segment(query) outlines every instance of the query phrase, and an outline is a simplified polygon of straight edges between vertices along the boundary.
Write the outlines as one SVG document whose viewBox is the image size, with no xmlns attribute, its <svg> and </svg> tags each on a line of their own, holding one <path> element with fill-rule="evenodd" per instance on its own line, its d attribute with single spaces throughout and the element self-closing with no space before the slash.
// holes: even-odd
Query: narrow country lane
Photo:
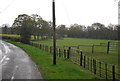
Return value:
<svg viewBox="0 0 120 81">
<path fill-rule="evenodd" d="M 24 51 L 18 47 L 15 46 L 9 43 L 7 43 L 3 41 L 0 40 L 0 80 L 3 79 L 11 79 L 11 81 L 15 79 L 42 79 L 42 77 L 36 66 L 36 65 Z"/>
</svg>

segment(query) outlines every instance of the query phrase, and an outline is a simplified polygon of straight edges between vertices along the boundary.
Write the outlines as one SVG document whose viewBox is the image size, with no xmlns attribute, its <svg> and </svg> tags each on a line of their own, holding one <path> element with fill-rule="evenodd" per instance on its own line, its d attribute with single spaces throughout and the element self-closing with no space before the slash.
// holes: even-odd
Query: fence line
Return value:
<svg viewBox="0 0 120 81">
<path fill-rule="evenodd" d="M 82 50 L 76 49 L 78 48 L 69 47 L 65 49 L 66 48 L 62 48 L 56 47 L 57 50 L 56 51 L 58 57 L 62 57 L 66 59 L 68 59 L 75 64 L 77 64 L 82 67 L 89 70 L 96 75 L 97 75 L 104 79 L 109 80 L 107 79 L 112 79 L 114 81 L 116 80 L 114 79 L 120 79 L 119 77 L 120 75 L 120 73 L 118 73 L 118 70 L 120 70 L 120 66 L 117 66 L 110 64 L 105 63 L 90 57 L 88 57 L 84 55 Z M 36 44 L 31 42 L 31 45 L 39 48 L 42 50 L 49 52 L 50 52 L 51 56 L 53 53 L 53 47 L 51 46 L 47 46 L 39 44 Z"/>
<path fill-rule="evenodd" d="M 79 49 L 83 49 L 83 52 L 86 53 L 93 53 L 91 54 L 98 53 L 107 53 L 107 44 L 105 43 L 102 43 L 98 44 L 89 45 L 85 45 L 71 46 L 63 46 L 64 50 L 65 49 L 69 47 L 71 47 L 81 50 Z M 96 49 L 98 48 L 102 50 L 100 50 Z M 82 48 L 83 47 L 85 48 Z M 87 50 L 86 51 L 86 49 L 87 49 Z"/>
<path fill-rule="evenodd" d="M 120 47 L 120 42 L 119 41 L 117 42 L 109 41 L 108 43 L 107 52 L 108 54 L 111 50 L 111 52 L 115 52 L 119 50 L 118 48 Z"/>
</svg>

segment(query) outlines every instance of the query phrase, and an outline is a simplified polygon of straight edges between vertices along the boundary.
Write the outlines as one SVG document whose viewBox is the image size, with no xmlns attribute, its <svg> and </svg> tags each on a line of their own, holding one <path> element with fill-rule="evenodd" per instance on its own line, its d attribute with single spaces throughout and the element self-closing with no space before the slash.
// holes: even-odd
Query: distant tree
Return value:
<svg viewBox="0 0 120 81">
<path fill-rule="evenodd" d="M 116 25 L 115 24 L 114 29 L 115 40 L 120 40 L 120 25 Z"/>
<path fill-rule="evenodd" d="M 30 40 L 32 32 L 33 22 L 31 18 L 29 18 L 31 17 L 26 14 L 20 14 L 22 15 L 18 15 L 18 16 L 14 21 L 13 26 L 15 27 L 19 27 L 19 29 L 21 40 L 22 42 L 27 44 L 30 43 Z"/>
<path fill-rule="evenodd" d="M 67 33 L 67 29 L 65 25 L 59 25 L 57 28 L 57 34 L 61 37 L 65 37 L 65 36 Z"/>
<path fill-rule="evenodd" d="M 2 27 L 2 33 L 4 34 L 8 34 L 9 30 L 9 24 L 3 24 Z"/>
<path fill-rule="evenodd" d="M 31 17 L 33 21 L 33 30 L 32 34 L 34 37 L 34 39 L 36 39 L 36 35 L 38 40 L 39 40 L 40 32 L 40 24 L 39 23 L 42 19 L 42 17 L 36 14 L 32 14 Z"/>
<path fill-rule="evenodd" d="M 105 31 L 104 33 L 105 27 L 103 24 L 99 23 L 94 23 L 91 25 L 95 30 L 94 32 L 95 38 L 100 39 L 104 39 L 104 35 L 107 33 Z"/>
<path fill-rule="evenodd" d="M 71 25 L 69 29 L 69 35 L 67 36 L 72 37 L 81 37 L 83 35 L 81 35 L 83 31 L 82 28 L 82 26 L 77 24 L 73 24 L 75 25 Z"/>
<path fill-rule="evenodd" d="M 44 38 L 44 36 L 49 36 L 50 31 L 50 27 L 48 22 L 44 20 L 42 20 L 38 22 L 39 24 L 40 32 L 39 33 L 41 36 L 42 41 Z"/>
<path fill-rule="evenodd" d="M 91 26 L 88 26 L 86 30 L 86 37 L 89 38 L 95 38 L 96 37 L 94 33 L 95 33 L 95 28 Z"/>
<path fill-rule="evenodd" d="M 52 38 L 53 34 L 53 26 L 51 25 L 53 25 L 51 21 L 48 21 L 49 29 L 49 30 L 48 34 L 49 32 L 48 37 L 51 38 Z"/>
</svg>

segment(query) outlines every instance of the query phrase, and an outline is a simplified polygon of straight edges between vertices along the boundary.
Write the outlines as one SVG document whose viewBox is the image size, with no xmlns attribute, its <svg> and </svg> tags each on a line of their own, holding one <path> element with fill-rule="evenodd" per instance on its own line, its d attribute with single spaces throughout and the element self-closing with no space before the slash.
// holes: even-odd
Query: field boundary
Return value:
<svg viewBox="0 0 120 81">
<path fill-rule="evenodd" d="M 93 53 L 91 54 L 98 53 L 107 53 L 108 47 L 107 43 L 101 43 L 99 44 L 88 45 L 84 45 L 70 46 L 63 46 L 63 48 L 73 47 L 74 48 L 81 50 L 82 47 L 87 47 L 85 48 L 89 49 L 89 51 L 87 50 L 82 51 L 85 53 Z M 101 51 L 97 51 L 96 48 L 105 48 Z"/>
<path fill-rule="evenodd" d="M 108 64 L 104 62 L 102 62 L 93 58 L 86 56 L 83 54 L 82 50 L 77 49 L 72 47 L 68 47 L 68 49 L 61 48 L 57 47 L 56 50 L 56 54 L 57 54 L 56 56 L 64 58 L 67 60 L 69 60 L 75 64 L 76 64 L 90 71 L 96 75 L 100 76 L 102 79 L 111 80 L 115 81 L 116 80 L 120 79 L 120 73 L 118 73 L 118 71 L 120 68 L 120 66 L 117 66 L 112 64 Z M 34 46 L 41 49 L 42 50 L 49 52 L 50 52 L 51 56 L 53 53 L 53 46 L 50 46 L 38 44 L 31 42 L 30 45 Z"/>
<path fill-rule="evenodd" d="M 108 41 L 107 53 L 109 53 L 111 50 L 113 52 L 118 51 L 120 46 L 120 42 L 118 41 L 119 42 Z"/>
</svg>

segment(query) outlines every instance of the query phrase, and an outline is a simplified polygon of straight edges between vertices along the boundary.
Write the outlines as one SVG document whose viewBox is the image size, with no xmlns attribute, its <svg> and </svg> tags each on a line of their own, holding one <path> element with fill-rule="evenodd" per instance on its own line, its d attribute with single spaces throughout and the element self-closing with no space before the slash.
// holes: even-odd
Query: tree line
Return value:
<svg viewBox="0 0 120 81">
<path fill-rule="evenodd" d="M 25 14 L 21 14 L 14 20 L 14 24 L 13 22 L 12 27 L 8 27 L 10 26 L 7 24 L 2 25 L 2 27 L 0 29 L 2 30 L 2 34 L 15 34 L 20 35 L 20 37 L 23 43 L 29 43 L 31 36 L 31 34 L 34 38 L 34 40 L 43 40 L 48 38 L 52 38 L 52 31 L 53 31 L 52 27 L 52 23 L 51 21 L 47 21 L 43 19 L 42 18 L 42 17 L 36 14 L 33 14 L 29 16 L 30 15 Z M 120 28 L 120 26 L 118 25 L 109 24 L 107 27 L 103 24 L 96 22 L 97 23 L 93 23 L 91 26 L 87 26 L 87 27 L 83 25 L 75 24 L 70 25 L 70 27 L 66 27 L 66 25 L 61 24 L 63 25 L 56 26 L 56 32 L 57 38 L 71 37 L 76 38 L 87 38 L 102 39 L 117 40 L 119 39 L 118 35 Z"/>
</svg>

